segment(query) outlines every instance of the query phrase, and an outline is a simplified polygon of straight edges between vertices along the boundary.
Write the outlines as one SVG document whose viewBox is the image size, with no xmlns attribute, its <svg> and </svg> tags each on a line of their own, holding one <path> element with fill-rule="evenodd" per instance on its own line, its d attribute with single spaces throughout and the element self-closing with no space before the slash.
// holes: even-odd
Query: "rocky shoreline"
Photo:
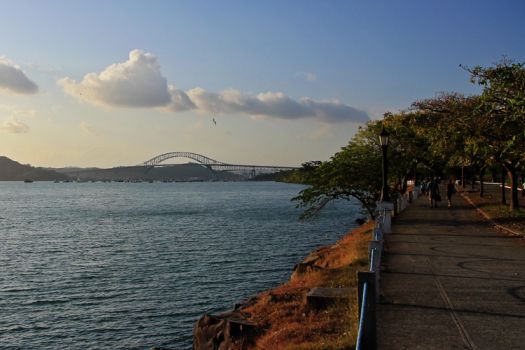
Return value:
<svg viewBox="0 0 525 350">
<path fill-rule="evenodd" d="M 367 265 L 367 247 L 370 233 L 373 228 L 373 222 L 369 222 L 347 233 L 338 241 L 332 245 L 320 248 L 312 252 L 301 262 L 294 267 L 289 281 L 280 286 L 263 292 L 241 303 L 235 305 L 234 309 L 217 315 L 204 315 L 196 322 L 193 333 L 193 350 L 204 350 L 279 349 L 296 345 L 303 349 L 314 349 L 319 342 L 331 342 L 334 349 L 343 348 L 354 341 L 357 316 L 355 291 L 357 283 L 355 277 L 357 272 Z M 340 288 L 351 292 L 342 300 L 337 302 L 337 307 L 330 305 L 314 305 L 307 299 L 307 293 L 314 287 Z M 346 322 L 338 322 L 340 317 L 349 318 Z"/>
</svg>

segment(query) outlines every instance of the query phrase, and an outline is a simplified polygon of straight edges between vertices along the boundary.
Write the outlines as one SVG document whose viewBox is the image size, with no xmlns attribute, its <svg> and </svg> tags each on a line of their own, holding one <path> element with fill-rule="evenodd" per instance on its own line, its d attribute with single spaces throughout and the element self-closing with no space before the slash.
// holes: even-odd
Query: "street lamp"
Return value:
<svg viewBox="0 0 525 350">
<path fill-rule="evenodd" d="M 414 166 L 414 189 L 417 184 L 417 167 L 418 161 L 415 157 L 413 160 Z"/>
<path fill-rule="evenodd" d="M 387 180 L 388 165 L 387 162 L 387 149 L 390 135 L 383 127 L 379 135 L 379 139 L 382 150 L 382 168 L 383 182 L 381 194 L 381 202 L 390 202 Z"/>
</svg>

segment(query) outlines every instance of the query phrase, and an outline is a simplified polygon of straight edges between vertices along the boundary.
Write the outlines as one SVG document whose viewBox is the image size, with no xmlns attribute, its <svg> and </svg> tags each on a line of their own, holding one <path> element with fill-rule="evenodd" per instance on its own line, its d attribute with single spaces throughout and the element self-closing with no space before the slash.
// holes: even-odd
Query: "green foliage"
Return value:
<svg viewBox="0 0 525 350">
<path fill-rule="evenodd" d="M 517 171 L 522 168 L 525 161 L 525 114 L 525 63 L 513 63 L 505 59 L 493 67 L 486 68 L 479 66 L 467 70 L 471 73 L 471 81 L 482 86 L 483 90 L 479 105 L 480 116 L 477 120 L 490 155 L 507 170 L 512 186 L 510 209 L 515 210 L 519 209 L 517 186 Z"/>
<path fill-rule="evenodd" d="M 370 130 L 375 128 L 374 123 L 369 123 L 368 128 L 361 129 L 348 144 L 337 153 L 328 161 L 312 165 L 304 181 L 311 186 L 302 191 L 294 200 L 300 201 L 299 206 L 307 207 L 303 217 L 308 217 L 314 214 L 330 200 L 357 198 L 370 215 L 374 216 L 375 202 L 379 196 L 381 185 L 381 153 L 376 140 L 377 134 L 372 138 Z"/>
<path fill-rule="evenodd" d="M 381 166 L 381 149 L 378 143 L 378 134 L 383 126 L 391 133 L 388 147 L 389 173 L 388 181 L 394 198 L 406 190 L 406 181 L 417 164 L 426 167 L 431 174 L 442 174 L 448 167 L 469 166 L 483 174 L 484 169 L 496 162 L 506 167 L 513 186 L 513 197 L 511 209 L 517 208 L 516 174 L 525 162 L 525 65 L 504 61 L 494 67 L 466 69 L 471 73 L 471 81 L 484 87 L 481 96 L 466 96 L 456 93 L 441 93 L 435 97 L 414 102 L 409 110 L 395 114 L 387 113 L 382 121 L 371 121 L 352 138 L 348 145 L 326 162 L 312 162 L 305 165 L 291 177 L 296 181 L 310 185 L 295 198 L 301 206 L 306 208 L 304 216 L 313 215 L 330 200 L 357 198 L 373 218 L 376 202 L 380 195 L 382 173 Z"/>
</svg>

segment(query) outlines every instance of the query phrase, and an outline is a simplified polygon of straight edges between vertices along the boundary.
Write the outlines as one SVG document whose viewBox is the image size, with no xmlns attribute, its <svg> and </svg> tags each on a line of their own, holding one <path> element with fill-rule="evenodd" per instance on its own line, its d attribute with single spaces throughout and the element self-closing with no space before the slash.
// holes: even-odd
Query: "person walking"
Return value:
<svg viewBox="0 0 525 350">
<path fill-rule="evenodd" d="M 427 194 L 428 178 L 426 178 L 422 181 L 421 186 L 421 192 L 423 196 Z"/>
<path fill-rule="evenodd" d="M 455 185 L 454 177 L 450 177 L 450 178 L 447 184 L 447 192 L 448 208 L 451 208 L 452 206 L 451 199 L 453 194 L 456 192 Z"/>
<path fill-rule="evenodd" d="M 437 206 L 437 202 L 441 200 L 441 199 L 437 177 L 435 177 L 428 183 L 427 188 L 428 196 L 431 208 L 436 208 Z"/>
</svg>

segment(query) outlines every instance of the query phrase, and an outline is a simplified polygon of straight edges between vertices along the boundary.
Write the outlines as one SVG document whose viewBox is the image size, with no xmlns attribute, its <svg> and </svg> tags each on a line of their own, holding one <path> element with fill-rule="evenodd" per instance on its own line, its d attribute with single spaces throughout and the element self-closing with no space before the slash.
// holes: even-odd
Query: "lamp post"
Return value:
<svg viewBox="0 0 525 350">
<path fill-rule="evenodd" d="M 414 166 L 414 188 L 416 187 L 417 183 L 417 165 L 418 161 L 415 157 L 413 160 Z"/>
<path fill-rule="evenodd" d="M 383 127 L 379 135 L 379 139 L 382 150 L 382 175 L 383 177 L 382 182 L 383 182 L 381 194 L 381 202 L 390 202 L 387 180 L 388 171 L 387 154 L 387 149 L 390 135 Z"/>
</svg>

